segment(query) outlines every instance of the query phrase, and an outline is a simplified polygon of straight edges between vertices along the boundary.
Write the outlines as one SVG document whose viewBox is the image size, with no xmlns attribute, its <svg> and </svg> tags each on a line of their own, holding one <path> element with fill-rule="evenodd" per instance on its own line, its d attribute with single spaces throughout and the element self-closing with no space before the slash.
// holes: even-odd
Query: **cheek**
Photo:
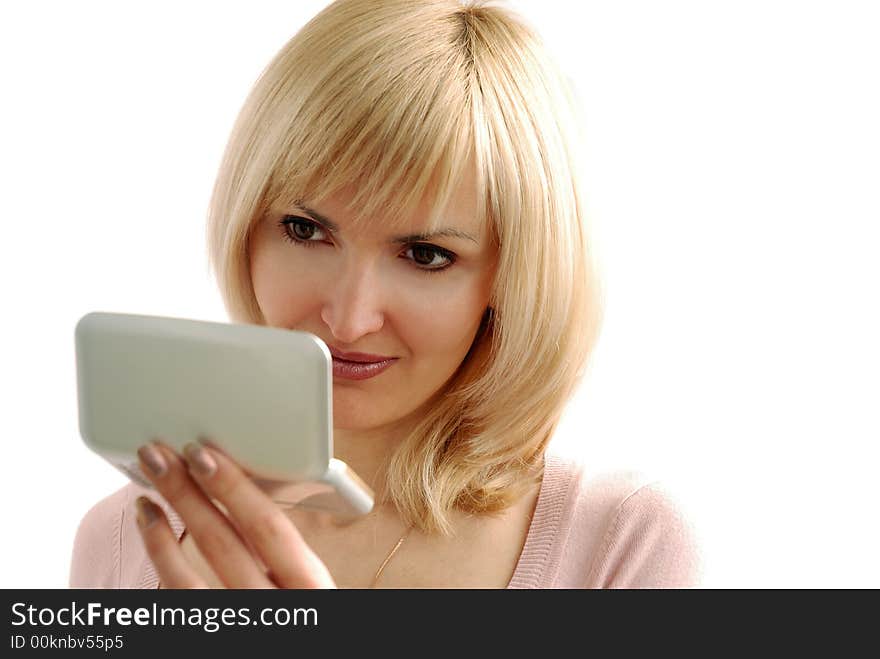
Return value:
<svg viewBox="0 0 880 659">
<path fill-rule="evenodd" d="M 419 293 L 401 296 L 395 327 L 415 357 L 430 358 L 439 360 L 463 358 L 470 346 L 484 310 L 487 301 L 471 287 L 449 289 L 437 285 L 435 292 L 424 290 Z"/>
<path fill-rule="evenodd" d="M 273 258 L 271 254 L 263 253 L 252 263 L 251 278 L 256 298 L 267 324 L 271 326 L 294 326 L 309 315 L 319 303 L 319 292 L 322 287 L 322 276 L 320 270 L 293 259 Z"/>
</svg>

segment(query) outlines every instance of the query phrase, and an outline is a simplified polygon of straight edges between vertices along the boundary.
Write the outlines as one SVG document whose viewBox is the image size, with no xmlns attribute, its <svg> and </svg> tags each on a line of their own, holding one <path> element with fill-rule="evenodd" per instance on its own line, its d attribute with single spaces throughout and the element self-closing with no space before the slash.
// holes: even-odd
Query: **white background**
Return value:
<svg viewBox="0 0 880 659">
<path fill-rule="evenodd" d="M 589 378 L 567 413 L 556 444 L 597 464 L 645 470 L 672 486 L 699 530 L 706 555 L 706 585 L 724 587 L 879 587 L 880 538 L 876 514 L 880 424 L 880 302 L 880 90 L 880 21 L 876 3 L 843 1 L 541 2 L 517 2 L 553 46 L 583 98 L 588 143 L 589 206 L 607 282 L 608 318 Z M 324 2 L 82 2 L 9 3 L 0 21 L 0 199 L 2 310 L 0 404 L 4 450 L 0 468 L 3 532 L 0 587 L 65 587 L 75 526 L 91 505 L 126 481 L 80 443 L 77 426 L 73 337 L 74 323 L 87 311 L 102 310 L 227 320 L 206 263 L 203 231 L 209 192 L 231 125 L 251 85 L 270 58 Z"/>
</svg>

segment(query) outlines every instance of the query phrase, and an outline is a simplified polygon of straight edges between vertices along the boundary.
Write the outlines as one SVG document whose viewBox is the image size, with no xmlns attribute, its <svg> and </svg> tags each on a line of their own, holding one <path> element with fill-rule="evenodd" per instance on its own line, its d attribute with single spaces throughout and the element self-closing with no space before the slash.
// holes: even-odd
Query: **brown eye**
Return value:
<svg viewBox="0 0 880 659">
<path fill-rule="evenodd" d="M 302 240 L 310 240 L 314 235 L 317 227 L 313 224 L 307 224 L 303 222 L 292 223 L 293 232 L 296 237 Z"/>
<path fill-rule="evenodd" d="M 454 255 L 433 245 L 423 244 L 412 244 L 405 252 L 406 258 L 412 261 L 419 269 L 430 272 L 435 272 L 444 270 L 450 266 L 455 260 Z"/>
<path fill-rule="evenodd" d="M 421 265 L 431 265 L 437 252 L 424 245 L 417 245 L 413 247 L 413 260 Z"/>
<path fill-rule="evenodd" d="M 293 216 L 285 216 L 279 223 L 283 230 L 283 237 L 293 243 L 308 246 L 313 246 L 321 242 L 327 237 L 324 229 L 314 222 L 305 218 Z"/>
</svg>

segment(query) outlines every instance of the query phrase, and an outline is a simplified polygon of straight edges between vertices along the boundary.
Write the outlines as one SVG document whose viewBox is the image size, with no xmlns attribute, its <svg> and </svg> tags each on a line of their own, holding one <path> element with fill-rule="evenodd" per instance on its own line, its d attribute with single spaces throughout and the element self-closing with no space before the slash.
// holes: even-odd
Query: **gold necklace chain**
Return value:
<svg viewBox="0 0 880 659">
<path fill-rule="evenodd" d="M 379 578 L 386 566 L 412 530 L 414 526 L 410 526 L 406 530 L 381 565 L 375 575 L 369 587 L 371 589 L 375 589 L 378 582 Z"/>
<path fill-rule="evenodd" d="M 413 526 L 409 526 L 380 566 L 375 575 L 369 587 L 371 589 L 375 589 L 380 576 L 391 559 L 403 543 L 413 528 Z M 181 544 L 188 534 L 188 528 L 184 528 L 183 532 L 177 542 Z M 162 584 L 160 579 L 157 588 L 162 590 Z"/>
</svg>

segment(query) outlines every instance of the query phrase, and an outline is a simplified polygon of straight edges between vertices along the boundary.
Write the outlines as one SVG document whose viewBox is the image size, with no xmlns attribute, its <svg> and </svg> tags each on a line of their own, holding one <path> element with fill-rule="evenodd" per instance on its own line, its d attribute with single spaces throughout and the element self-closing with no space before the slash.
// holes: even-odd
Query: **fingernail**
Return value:
<svg viewBox="0 0 880 659">
<path fill-rule="evenodd" d="M 207 477 L 211 475 L 216 471 L 217 465 L 206 449 L 196 443 L 190 442 L 184 447 L 183 452 L 185 458 L 192 471 L 202 477 Z"/>
<path fill-rule="evenodd" d="M 139 496 L 136 500 L 137 516 L 138 525 L 142 528 L 147 528 L 153 524 L 158 519 L 159 515 L 158 507 L 147 498 L 143 496 Z"/>
<path fill-rule="evenodd" d="M 218 444 L 212 439 L 206 436 L 202 435 L 197 438 L 197 443 L 219 453 L 224 456 L 229 457 L 222 447 Z"/>
<path fill-rule="evenodd" d="M 157 447 L 147 444 L 139 448 L 137 452 L 139 457 L 145 464 L 149 470 L 154 476 L 159 477 L 163 476 L 167 471 L 167 465 L 163 457 Z"/>
</svg>

